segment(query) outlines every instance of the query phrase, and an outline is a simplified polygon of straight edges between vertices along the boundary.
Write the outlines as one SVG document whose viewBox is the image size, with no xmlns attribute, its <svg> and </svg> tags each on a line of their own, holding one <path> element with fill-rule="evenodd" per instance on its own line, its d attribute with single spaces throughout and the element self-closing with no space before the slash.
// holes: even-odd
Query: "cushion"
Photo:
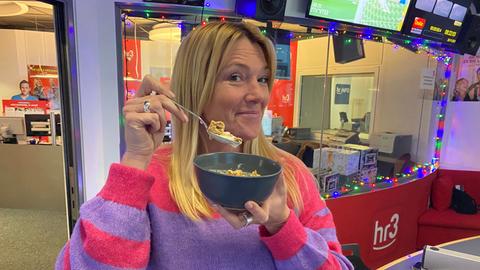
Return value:
<svg viewBox="0 0 480 270">
<path fill-rule="evenodd" d="M 441 211 L 446 210 L 450 207 L 452 198 L 452 194 L 454 185 L 453 182 L 449 176 L 441 176 L 433 181 L 432 188 L 432 193 L 431 197 L 432 203 L 432 207 L 436 210 Z"/>
<path fill-rule="evenodd" d="M 433 209 L 429 209 L 419 217 L 418 225 L 435 226 L 446 228 L 466 229 L 475 230 L 479 230 L 480 234 L 480 214 L 471 215 L 467 215 L 456 213 L 453 209 L 449 209 L 444 211 L 438 211 Z"/>
</svg>

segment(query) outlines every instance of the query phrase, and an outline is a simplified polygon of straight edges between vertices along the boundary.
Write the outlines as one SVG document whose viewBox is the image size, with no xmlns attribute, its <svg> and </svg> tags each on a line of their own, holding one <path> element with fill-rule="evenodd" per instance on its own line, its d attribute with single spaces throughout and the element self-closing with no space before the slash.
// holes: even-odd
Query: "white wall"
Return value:
<svg viewBox="0 0 480 270">
<path fill-rule="evenodd" d="M 373 132 L 383 132 L 387 131 L 413 135 L 413 140 L 411 152 L 414 160 L 421 162 L 431 161 L 431 151 L 427 151 L 432 142 L 429 127 L 431 118 L 432 102 L 424 99 L 432 98 L 428 93 L 424 98 L 425 92 L 420 87 L 421 72 L 423 68 L 436 68 L 436 63 L 424 54 L 416 54 L 403 49 L 394 49 L 391 45 L 374 42 L 365 42 L 365 52 L 366 58 L 343 65 L 335 63 L 333 49 L 330 45 L 328 69 L 329 75 L 338 74 L 375 73 L 375 89 L 372 89 L 373 97 L 372 112 L 373 122 L 371 126 Z M 298 45 L 297 68 L 296 103 L 294 121 L 298 122 L 298 101 L 302 75 L 316 75 L 325 74 L 327 49 L 327 38 L 301 40 Z M 332 114 L 332 123 L 338 122 L 338 112 L 336 116 Z"/>
<path fill-rule="evenodd" d="M 28 79 L 27 65 L 32 64 L 36 65 L 38 64 L 52 66 L 57 66 L 55 37 L 53 32 L 42 32 L 18 30 L 0 29 L 0 79 L 0 100 L 5 99 L 10 99 L 12 95 L 19 94 L 19 81 Z"/>
<path fill-rule="evenodd" d="M 480 152 L 480 142 L 479 144 L 480 132 L 479 118 L 480 112 L 480 102 L 454 102 L 448 101 L 446 110 L 445 127 L 440 162 L 441 168 L 447 169 L 480 171 L 480 162 L 478 162 L 478 155 Z M 452 75 L 449 94 L 454 86 L 454 82 L 457 78 L 453 71 Z M 455 56 L 453 67 L 456 67 L 462 60 L 460 56 Z"/>
</svg>

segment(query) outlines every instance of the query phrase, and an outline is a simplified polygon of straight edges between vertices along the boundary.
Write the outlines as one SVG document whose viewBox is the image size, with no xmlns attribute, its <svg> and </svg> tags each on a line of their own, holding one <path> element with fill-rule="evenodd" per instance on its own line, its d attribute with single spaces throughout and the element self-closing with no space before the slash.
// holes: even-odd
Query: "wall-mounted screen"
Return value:
<svg viewBox="0 0 480 270">
<path fill-rule="evenodd" d="M 410 0 L 311 0 L 307 8 L 307 17 L 318 18 L 356 24 L 395 31 L 400 31 L 402 27 L 410 2 Z"/>
<path fill-rule="evenodd" d="M 468 13 L 468 8 L 471 4 L 471 0 L 415 0 L 407 15 L 402 32 L 405 34 L 419 36 L 423 38 L 442 42 L 452 44 L 456 43 L 458 37 Z"/>
</svg>

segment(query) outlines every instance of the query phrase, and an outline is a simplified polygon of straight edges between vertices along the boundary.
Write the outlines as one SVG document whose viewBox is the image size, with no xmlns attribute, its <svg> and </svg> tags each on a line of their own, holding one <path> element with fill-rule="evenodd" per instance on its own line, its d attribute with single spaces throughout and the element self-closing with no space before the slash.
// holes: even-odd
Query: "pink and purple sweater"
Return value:
<svg viewBox="0 0 480 270">
<path fill-rule="evenodd" d="M 196 222 L 192 221 L 181 214 L 169 191 L 167 169 L 168 165 L 164 157 L 171 153 L 171 148 L 160 148 L 155 154 L 146 172 L 118 164 L 112 164 L 105 186 L 98 195 L 84 204 L 80 210 L 80 217 L 69 240 L 59 254 L 55 269 L 95 269 L 116 270 L 121 269 L 204 270 L 222 269 L 231 270 L 262 269 L 294 270 L 305 269 L 354 269 L 349 261 L 342 255 L 332 216 L 325 203 L 320 197 L 311 174 L 301 161 L 292 156 L 285 156 L 296 170 L 296 176 L 303 198 L 304 208 L 298 216 L 293 209 L 286 223 L 276 234 L 270 235 L 263 226 L 251 225 L 243 229 L 235 230 L 218 214 L 212 219 Z"/>
</svg>

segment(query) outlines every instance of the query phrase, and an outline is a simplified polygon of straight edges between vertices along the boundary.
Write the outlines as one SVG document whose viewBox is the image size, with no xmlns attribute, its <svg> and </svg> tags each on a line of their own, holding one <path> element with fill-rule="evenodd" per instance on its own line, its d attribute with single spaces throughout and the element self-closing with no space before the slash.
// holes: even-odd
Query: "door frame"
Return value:
<svg viewBox="0 0 480 270">
<path fill-rule="evenodd" d="M 73 0 L 40 0 L 38 1 L 53 5 L 55 33 L 55 38 L 57 54 L 57 61 L 61 99 L 61 111 L 62 133 L 64 157 L 64 165 L 66 204 L 66 208 L 68 223 L 68 229 L 69 235 L 72 233 L 75 223 L 78 218 L 78 209 L 83 203 L 85 198 L 82 148 L 82 139 L 80 129 L 80 108 L 78 76 L 77 69 L 76 45 L 74 13 L 74 5 Z"/>
</svg>

